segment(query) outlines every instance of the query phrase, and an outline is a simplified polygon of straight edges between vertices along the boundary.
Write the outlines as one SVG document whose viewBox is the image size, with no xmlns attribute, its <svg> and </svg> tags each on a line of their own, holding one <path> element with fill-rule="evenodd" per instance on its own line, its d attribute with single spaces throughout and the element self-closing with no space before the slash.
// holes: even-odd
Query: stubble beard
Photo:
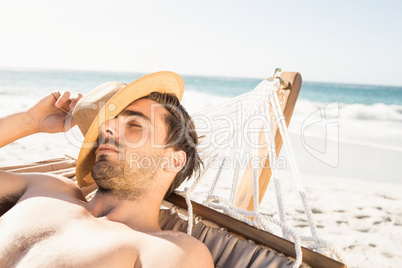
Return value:
<svg viewBox="0 0 402 268">
<path fill-rule="evenodd" d="M 146 195 L 150 193 L 152 184 L 154 181 L 155 173 L 157 169 L 154 165 L 146 167 L 136 166 L 132 167 L 124 160 L 117 160 L 111 159 L 106 155 L 100 155 L 91 172 L 92 176 L 99 188 L 97 193 L 114 196 L 121 200 L 137 201 L 143 199 Z M 162 156 L 158 154 L 153 156 L 146 156 L 154 159 L 154 163 L 159 163 L 155 160 Z M 124 153 L 125 149 L 119 152 Z"/>
</svg>

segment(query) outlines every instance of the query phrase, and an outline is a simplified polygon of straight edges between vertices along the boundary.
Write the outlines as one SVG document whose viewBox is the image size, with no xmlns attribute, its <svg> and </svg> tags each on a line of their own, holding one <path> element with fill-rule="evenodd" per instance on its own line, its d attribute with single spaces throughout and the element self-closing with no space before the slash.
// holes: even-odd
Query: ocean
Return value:
<svg viewBox="0 0 402 268">
<path fill-rule="evenodd" d="M 392 150 L 402 151 L 402 87 L 395 87 L 372 85 L 342 84 L 332 83 L 319 83 L 304 81 L 289 129 L 293 133 L 339 140 L 345 142 L 388 148 Z M 67 90 L 85 94 L 98 85 L 108 81 L 120 81 L 129 83 L 144 74 L 137 73 L 81 71 L 43 70 L 4 70 L 0 71 L 0 117 L 21 110 L 32 104 L 34 100 L 49 92 L 56 90 Z M 224 101 L 230 98 L 252 90 L 263 79 L 194 76 L 187 76 L 183 75 L 186 91 L 184 96 L 183 103 L 190 113 L 198 112 L 207 107 Z M 326 131 L 327 122 L 337 124 L 338 132 L 333 132 Z M 324 115 L 325 111 L 333 114 L 331 122 L 327 121 Z M 306 128 L 306 122 L 314 119 L 315 124 L 308 123 Z"/>
</svg>

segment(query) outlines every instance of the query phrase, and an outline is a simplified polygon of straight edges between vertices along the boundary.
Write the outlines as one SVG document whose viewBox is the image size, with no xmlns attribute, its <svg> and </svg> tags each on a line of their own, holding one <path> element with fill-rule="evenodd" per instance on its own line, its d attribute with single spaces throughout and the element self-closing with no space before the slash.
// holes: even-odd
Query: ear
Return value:
<svg viewBox="0 0 402 268">
<path fill-rule="evenodd" d="M 169 158 L 169 162 L 164 165 L 163 167 L 164 171 L 177 173 L 181 171 L 184 166 L 186 162 L 186 154 L 185 152 L 180 150 L 181 151 L 172 151 L 171 153 L 171 157 Z"/>
</svg>

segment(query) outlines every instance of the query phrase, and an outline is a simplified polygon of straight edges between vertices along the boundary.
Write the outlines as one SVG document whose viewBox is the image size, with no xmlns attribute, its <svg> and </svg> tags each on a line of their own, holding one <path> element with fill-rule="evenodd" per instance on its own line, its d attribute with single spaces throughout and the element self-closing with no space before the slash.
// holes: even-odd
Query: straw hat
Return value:
<svg viewBox="0 0 402 268">
<path fill-rule="evenodd" d="M 127 85 L 120 82 L 110 82 L 100 85 L 82 98 L 77 104 L 73 112 L 73 117 L 78 126 L 85 138 L 80 151 L 78 158 L 76 170 L 76 177 L 80 187 L 85 187 L 94 183 L 91 172 L 95 162 L 95 155 L 96 145 L 99 133 L 99 127 L 107 121 L 114 118 L 125 108 L 134 101 L 138 99 L 146 96 L 152 92 L 169 93 L 175 94 L 181 102 L 184 90 L 184 83 L 182 79 L 178 74 L 172 72 L 164 71 L 150 74 L 140 78 Z"/>
</svg>

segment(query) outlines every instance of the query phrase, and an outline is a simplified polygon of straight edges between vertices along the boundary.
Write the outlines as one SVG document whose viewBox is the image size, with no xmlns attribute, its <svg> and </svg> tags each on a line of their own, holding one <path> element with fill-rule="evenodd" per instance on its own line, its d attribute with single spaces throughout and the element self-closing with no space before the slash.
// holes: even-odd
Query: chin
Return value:
<svg viewBox="0 0 402 268">
<path fill-rule="evenodd" d="M 117 177 L 121 176 L 122 171 L 121 164 L 114 161 L 111 161 L 102 155 L 99 158 L 95 163 L 93 168 L 92 169 L 91 174 L 93 178 L 98 185 L 100 181 L 107 181 Z"/>
</svg>

